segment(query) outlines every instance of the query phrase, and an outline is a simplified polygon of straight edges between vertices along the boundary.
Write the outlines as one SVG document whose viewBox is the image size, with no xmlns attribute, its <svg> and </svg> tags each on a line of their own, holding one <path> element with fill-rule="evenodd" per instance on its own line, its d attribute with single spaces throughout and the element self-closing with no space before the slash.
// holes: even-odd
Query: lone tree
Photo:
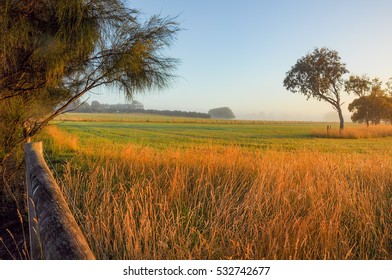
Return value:
<svg viewBox="0 0 392 280">
<path fill-rule="evenodd" d="M 131 99 L 134 93 L 154 88 L 160 89 L 168 85 L 178 61 L 165 56 L 163 52 L 164 48 L 170 46 L 180 28 L 174 18 L 164 18 L 153 16 L 145 21 L 140 20 L 138 11 L 126 7 L 123 0 L 59 0 L 55 1 L 39 0 L 5 0 L 0 2 L 0 116 L 0 127 L 2 134 L 0 141 L 0 158 L 14 150 L 28 138 L 37 134 L 55 117 L 65 111 L 67 107 L 84 94 L 100 86 L 110 86 L 123 90 L 126 96 Z"/>
<path fill-rule="evenodd" d="M 322 100 L 331 104 L 333 108 L 338 114 L 340 122 L 340 129 L 344 129 L 344 120 L 341 107 L 343 103 L 341 103 L 341 91 L 344 84 L 342 76 L 348 72 L 345 65 L 342 61 L 337 51 L 326 49 L 328 48 L 316 48 L 314 51 L 299 59 L 295 65 L 286 74 L 283 84 L 286 89 L 294 93 L 298 92 L 304 95 L 309 99 L 311 97 L 315 98 L 320 101 Z"/>
<path fill-rule="evenodd" d="M 235 118 L 235 116 L 231 109 L 228 107 L 221 107 L 217 108 L 211 109 L 208 111 L 208 116 L 209 114 L 211 118 L 226 119 L 231 119 Z"/>
</svg>

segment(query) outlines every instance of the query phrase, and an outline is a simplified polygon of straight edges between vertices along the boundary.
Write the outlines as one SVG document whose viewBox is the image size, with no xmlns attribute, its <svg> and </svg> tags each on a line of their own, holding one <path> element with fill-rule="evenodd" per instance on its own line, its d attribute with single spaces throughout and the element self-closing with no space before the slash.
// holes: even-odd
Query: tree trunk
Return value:
<svg viewBox="0 0 392 280">
<path fill-rule="evenodd" d="M 370 111 L 366 110 L 366 122 L 368 128 L 369 126 L 369 112 Z"/>
<path fill-rule="evenodd" d="M 340 105 L 337 109 L 336 107 L 339 116 L 340 126 L 340 130 L 343 130 L 344 128 L 344 120 L 342 111 L 340 107 Z"/>
</svg>

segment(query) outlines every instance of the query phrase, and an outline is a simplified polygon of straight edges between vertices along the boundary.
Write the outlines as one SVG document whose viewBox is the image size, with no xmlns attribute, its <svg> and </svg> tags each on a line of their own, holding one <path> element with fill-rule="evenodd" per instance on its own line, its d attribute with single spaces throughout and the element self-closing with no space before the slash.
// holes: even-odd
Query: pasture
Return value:
<svg viewBox="0 0 392 280">
<path fill-rule="evenodd" d="M 392 211 L 392 137 L 384 137 L 349 139 L 322 138 L 313 136 L 326 128 L 326 123 L 285 123 L 186 119 L 157 116 L 69 114 L 57 120 L 46 131 L 44 137 L 48 159 L 75 215 L 97 257 L 103 259 L 390 259 L 392 255 Z"/>
<path fill-rule="evenodd" d="M 208 145 L 223 147 L 234 146 L 244 148 L 248 150 L 266 150 L 273 149 L 290 151 L 295 150 L 313 150 L 327 152 L 364 153 L 383 152 L 391 152 L 390 146 L 391 142 L 391 137 L 347 139 L 329 139 L 313 136 L 326 130 L 327 123 L 283 122 L 237 121 L 212 120 L 185 118 L 177 118 L 155 115 L 131 114 L 80 114 L 66 114 L 60 117 L 54 124 L 63 131 L 69 132 L 78 138 L 80 147 L 102 146 L 104 143 L 119 147 L 131 144 L 159 149 L 174 148 L 189 148 Z M 355 129 L 363 126 L 349 124 L 347 129 Z M 392 137 L 392 126 L 388 126 L 388 133 Z M 334 124 L 336 131 L 338 126 Z"/>
</svg>

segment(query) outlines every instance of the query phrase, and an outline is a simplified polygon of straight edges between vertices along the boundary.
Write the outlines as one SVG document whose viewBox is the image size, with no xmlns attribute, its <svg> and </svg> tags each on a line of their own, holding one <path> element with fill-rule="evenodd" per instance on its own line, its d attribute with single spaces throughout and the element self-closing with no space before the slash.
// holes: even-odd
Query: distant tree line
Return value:
<svg viewBox="0 0 392 280">
<path fill-rule="evenodd" d="M 164 110 L 146 109 L 142 109 L 144 110 L 138 109 L 140 110 L 136 110 L 133 112 L 140 113 L 151 114 L 155 114 L 167 116 L 179 117 L 198 118 L 207 118 L 205 119 L 211 118 L 209 114 L 199 112 L 172 110 Z"/>
<path fill-rule="evenodd" d="M 71 108 L 72 112 L 85 113 L 133 113 L 156 114 L 177 117 L 203 118 L 210 118 L 209 114 L 197 112 L 192 112 L 176 110 L 162 110 L 148 109 L 144 109 L 144 105 L 140 102 L 135 100 L 129 104 L 102 104 L 97 101 L 92 101 L 91 105 L 87 102 L 80 104 L 77 103 L 72 106 L 74 108 Z"/>
<path fill-rule="evenodd" d="M 142 110 L 144 109 L 144 105 L 140 102 L 139 102 L 135 100 L 131 102 L 133 103 L 125 104 L 101 104 L 100 102 L 96 101 L 92 101 L 90 105 L 88 102 L 81 103 L 77 101 L 73 104 L 72 105 L 69 109 L 75 112 L 84 113 L 127 113 L 131 112 L 135 110 Z"/>
</svg>

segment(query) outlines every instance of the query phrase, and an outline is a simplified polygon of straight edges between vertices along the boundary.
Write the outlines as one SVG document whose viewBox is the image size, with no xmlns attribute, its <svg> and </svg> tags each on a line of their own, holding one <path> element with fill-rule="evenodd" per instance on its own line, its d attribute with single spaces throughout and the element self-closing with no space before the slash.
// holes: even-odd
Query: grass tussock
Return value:
<svg viewBox="0 0 392 280">
<path fill-rule="evenodd" d="M 378 125 L 376 126 L 355 126 L 347 127 L 342 130 L 338 128 L 332 128 L 328 130 L 326 128 L 324 129 L 314 130 L 311 134 L 316 137 L 324 138 L 353 139 L 364 139 L 369 138 L 388 137 L 392 137 L 392 125 Z"/>
<path fill-rule="evenodd" d="M 76 155 L 66 166 L 58 181 L 63 187 L 72 210 L 83 229 L 96 256 L 100 259 L 391 259 L 392 255 L 392 159 L 386 156 L 353 154 L 349 156 L 308 151 L 286 152 L 282 151 L 250 152 L 237 147 L 218 148 L 210 146 L 177 150 L 173 149 L 159 150 L 132 145 L 122 149 L 103 147 L 96 149 L 86 149 Z"/>
</svg>

